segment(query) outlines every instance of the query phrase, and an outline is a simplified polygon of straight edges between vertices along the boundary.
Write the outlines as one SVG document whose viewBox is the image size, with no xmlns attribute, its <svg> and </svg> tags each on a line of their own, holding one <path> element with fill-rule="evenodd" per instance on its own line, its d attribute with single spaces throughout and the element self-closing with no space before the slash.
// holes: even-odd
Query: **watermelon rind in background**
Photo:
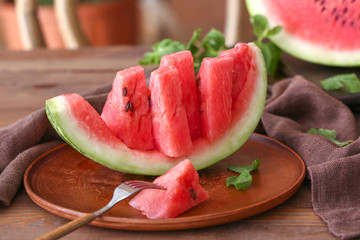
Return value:
<svg viewBox="0 0 360 240">
<path fill-rule="evenodd" d="M 248 48 L 251 55 L 248 63 L 250 66 L 247 78 L 235 102 L 237 110 L 234 113 L 229 127 L 218 137 L 214 140 L 210 141 L 204 137 L 193 140 L 193 151 L 189 154 L 179 157 L 170 157 L 157 150 L 143 151 L 129 148 L 118 138 L 112 133 L 95 109 L 78 94 L 61 95 L 53 98 L 46 101 L 46 112 L 50 122 L 61 137 L 71 146 L 85 156 L 107 167 L 117 170 L 130 173 L 146 175 L 161 175 L 184 159 L 189 159 L 195 168 L 197 170 L 205 168 L 227 157 L 239 149 L 248 139 L 254 131 L 260 120 L 265 105 L 267 86 L 267 74 L 263 56 L 260 49 L 254 43 L 249 43 Z"/>
<path fill-rule="evenodd" d="M 283 26 L 282 32 L 270 37 L 271 41 L 283 50 L 291 55 L 302 60 L 323 65 L 347 67 L 360 66 L 360 1 L 346 1 L 334 0 L 330 1 L 322 0 L 295 0 L 291 1 L 285 0 L 246 0 L 246 4 L 250 17 L 258 14 L 265 16 L 269 22 L 270 28 L 277 26 Z"/>
</svg>

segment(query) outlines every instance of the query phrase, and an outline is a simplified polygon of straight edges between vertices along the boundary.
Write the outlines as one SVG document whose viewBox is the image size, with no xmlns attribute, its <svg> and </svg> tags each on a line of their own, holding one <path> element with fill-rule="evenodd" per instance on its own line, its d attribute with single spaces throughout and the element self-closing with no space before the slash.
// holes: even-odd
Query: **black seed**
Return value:
<svg viewBox="0 0 360 240">
<path fill-rule="evenodd" d="M 149 107 L 150 109 L 152 105 L 151 104 L 151 97 L 149 95 L 148 100 Z"/>
<path fill-rule="evenodd" d="M 199 76 L 196 80 L 196 86 L 199 86 L 200 84 L 200 78 Z"/>
<path fill-rule="evenodd" d="M 322 7 L 321 12 L 323 12 L 327 9 L 325 7 Z"/>
<path fill-rule="evenodd" d="M 339 19 L 339 15 L 336 15 L 335 17 L 335 21 L 337 21 Z"/>
<path fill-rule="evenodd" d="M 126 106 L 125 107 L 125 112 L 128 112 L 132 104 L 130 103 L 132 102 L 128 102 Z"/>
<path fill-rule="evenodd" d="M 130 107 L 130 111 L 133 112 L 134 112 L 134 105 L 130 102 L 129 101 Z"/>
<path fill-rule="evenodd" d="M 342 21 L 342 22 L 343 27 L 346 23 L 346 19 Z"/>
<path fill-rule="evenodd" d="M 190 189 L 190 194 L 193 199 L 196 199 L 197 197 L 193 189 Z"/>
<path fill-rule="evenodd" d="M 336 13 L 337 9 L 336 7 L 335 7 L 332 12 L 334 15 Z"/>
<path fill-rule="evenodd" d="M 346 14 L 348 10 L 348 8 L 346 6 L 343 11 L 344 14 Z"/>
<path fill-rule="evenodd" d="M 354 26 L 354 21 L 351 21 L 350 24 L 352 26 Z"/>
<path fill-rule="evenodd" d="M 326 1 L 324 0 L 323 0 L 319 3 L 322 5 L 324 5 Z"/>
<path fill-rule="evenodd" d="M 123 92 L 123 96 L 126 97 L 127 93 L 127 89 L 124 87 L 122 91 Z"/>
</svg>

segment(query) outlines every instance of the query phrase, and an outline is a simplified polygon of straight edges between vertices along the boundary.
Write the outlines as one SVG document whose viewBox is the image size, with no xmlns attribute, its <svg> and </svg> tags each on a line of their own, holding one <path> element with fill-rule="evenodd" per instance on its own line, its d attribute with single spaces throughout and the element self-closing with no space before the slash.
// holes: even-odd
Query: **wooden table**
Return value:
<svg viewBox="0 0 360 240">
<path fill-rule="evenodd" d="M 48 51 L 16 52 L 0 51 L 0 127 L 6 126 L 36 110 L 43 107 L 45 100 L 59 94 L 74 92 L 82 93 L 111 82 L 117 70 L 136 65 L 146 48 L 111 47 L 107 48 L 91 48 L 72 51 Z M 331 239 L 335 238 L 328 230 L 326 224 L 313 212 L 311 200 L 310 183 L 306 181 L 295 195 L 279 206 L 269 211 L 250 218 L 222 225 L 199 229 L 178 231 L 160 232 L 144 232 L 126 231 L 107 229 L 90 226 L 86 226 L 68 235 L 62 239 L 217 239 Z M 15 197 L 10 207 L 0 207 L 0 239 L 33 239 L 69 221 L 49 213 L 32 202 L 22 187 Z"/>
</svg>

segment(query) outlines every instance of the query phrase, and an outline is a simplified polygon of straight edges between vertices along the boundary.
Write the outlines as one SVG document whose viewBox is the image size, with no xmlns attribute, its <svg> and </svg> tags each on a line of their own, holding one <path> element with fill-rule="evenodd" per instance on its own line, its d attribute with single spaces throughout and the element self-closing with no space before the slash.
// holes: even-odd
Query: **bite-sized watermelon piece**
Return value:
<svg viewBox="0 0 360 240">
<path fill-rule="evenodd" d="M 248 45 L 244 43 L 237 43 L 234 48 L 228 50 L 222 51 L 219 55 L 219 57 L 230 57 L 234 59 L 234 64 L 232 80 L 232 100 L 235 101 L 240 92 L 243 85 L 247 77 L 250 67 L 250 63 L 249 58 L 250 60 Z"/>
<path fill-rule="evenodd" d="M 360 12 L 360 1 L 342 1 L 338 0 L 329 1 L 299 0 L 295 1 L 281 0 L 246 0 L 246 4 L 250 14 L 251 15 L 261 14 L 267 17 L 271 28 L 279 25 L 283 27 L 281 32 L 271 37 L 272 41 L 281 48 L 294 56 L 307 61 L 326 65 L 343 66 L 360 66 L 360 24 L 359 20 Z"/>
<path fill-rule="evenodd" d="M 199 71 L 199 88 L 200 92 L 201 126 L 202 133 L 209 141 L 213 141 L 229 127 L 232 117 L 232 81 L 234 62 L 234 58 L 230 57 L 219 57 L 217 58 L 204 58 Z"/>
<path fill-rule="evenodd" d="M 153 125 L 153 131 L 156 147 L 163 153 L 171 157 L 175 157 L 184 156 L 192 152 L 193 148 L 185 109 L 182 102 L 182 90 L 180 86 L 178 70 L 172 66 L 166 66 L 153 71 L 150 77 L 149 88 L 151 92 L 151 113 Z"/>
<path fill-rule="evenodd" d="M 141 211 L 147 218 L 154 219 L 172 218 L 177 216 L 206 200 L 209 196 L 208 192 L 202 188 L 199 182 L 199 176 L 197 172 L 190 161 L 186 159 L 184 160 L 161 176 L 155 179 L 153 183 L 166 187 L 166 190 L 147 189 L 142 191 L 132 199 L 129 203 L 132 207 Z"/>
<path fill-rule="evenodd" d="M 189 159 L 197 170 L 207 167 L 227 157 L 241 147 L 248 139 L 256 127 L 260 119 L 265 104 L 267 85 L 267 75 L 263 57 L 259 48 L 255 44 L 249 43 L 249 51 L 251 58 L 248 60 L 251 66 L 246 80 L 238 97 L 242 99 L 236 106 L 233 106 L 231 122 L 226 131 L 213 141 L 209 142 L 204 136 L 193 141 L 193 149 L 191 153 L 186 156 L 178 157 L 169 157 L 157 150 L 148 151 L 144 151 L 128 148 L 121 140 L 116 137 L 112 133 L 98 113 L 82 98 L 77 95 L 82 101 L 71 101 L 76 95 L 61 95 L 48 100 L 45 105 L 48 118 L 51 123 L 61 137 L 69 144 L 81 153 L 91 159 L 110 168 L 117 170 L 136 174 L 149 175 L 161 175 L 184 159 Z"/>
<path fill-rule="evenodd" d="M 109 94 L 101 115 L 107 125 L 112 131 L 116 137 L 120 138 L 129 148 L 144 150 L 150 150 L 154 149 L 154 142 L 152 130 L 152 122 L 149 105 L 150 92 L 147 87 L 144 69 L 140 66 L 136 66 L 117 72 L 113 83 L 111 92 Z"/>
<path fill-rule="evenodd" d="M 186 111 L 191 137 L 193 139 L 199 138 L 201 133 L 200 122 L 200 111 L 198 99 L 198 93 L 196 84 L 195 80 L 195 76 L 193 58 L 192 53 L 188 50 L 186 50 L 165 55 L 161 58 L 160 67 L 169 66 L 174 66 L 178 70 L 179 74 L 179 78 L 182 91 L 182 101 Z"/>
</svg>

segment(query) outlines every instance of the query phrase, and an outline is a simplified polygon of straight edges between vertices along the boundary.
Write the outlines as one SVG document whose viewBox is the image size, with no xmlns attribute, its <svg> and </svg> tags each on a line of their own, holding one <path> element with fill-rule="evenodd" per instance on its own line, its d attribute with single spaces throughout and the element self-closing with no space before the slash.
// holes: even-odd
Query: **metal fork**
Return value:
<svg viewBox="0 0 360 240">
<path fill-rule="evenodd" d="M 88 213 L 80 217 L 75 219 L 60 227 L 36 239 L 37 240 L 50 240 L 57 239 L 69 233 L 86 224 L 90 222 L 110 209 L 116 204 L 120 201 L 144 189 L 155 189 L 166 190 L 166 188 L 149 182 L 136 180 L 131 180 L 123 183 L 118 186 L 114 191 L 113 196 L 109 203 L 104 207 L 92 213 Z"/>
</svg>

